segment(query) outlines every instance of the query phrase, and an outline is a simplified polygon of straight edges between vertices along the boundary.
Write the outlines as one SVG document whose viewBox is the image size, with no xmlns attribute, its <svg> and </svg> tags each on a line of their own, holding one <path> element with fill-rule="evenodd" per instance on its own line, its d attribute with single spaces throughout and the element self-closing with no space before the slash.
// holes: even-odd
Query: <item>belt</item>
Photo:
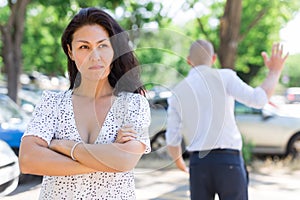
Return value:
<svg viewBox="0 0 300 200">
<path fill-rule="evenodd" d="M 202 155 L 209 154 L 215 154 L 213 153 L 220 154 L 218 153 L 223 154 L 230 154 L 235 155 L 239 155 L 242 153 L 238 150 L 232 149 L 225 149 L 217 148 L 219 149 L 215 149 L 203 151 L 195 151 L 192 153 L 199 154 L 204 154 Z"/>
</svg>

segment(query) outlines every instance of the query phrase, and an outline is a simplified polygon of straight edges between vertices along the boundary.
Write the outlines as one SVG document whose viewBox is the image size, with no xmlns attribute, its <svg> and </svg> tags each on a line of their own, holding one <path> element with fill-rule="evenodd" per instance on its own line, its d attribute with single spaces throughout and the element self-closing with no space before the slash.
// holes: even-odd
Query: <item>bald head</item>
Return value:
<svg viewBox="0 0 300 200">
<path fill-rule="evenodd" d="M 214 49 L 211 43 L 207 41 L 203 40 L 197 40 L 191 45 L 188 58 L 189 62 L 192 66 L 203 65 L 212 65 L 213 61 L 214 51 Z"/>
</svg>

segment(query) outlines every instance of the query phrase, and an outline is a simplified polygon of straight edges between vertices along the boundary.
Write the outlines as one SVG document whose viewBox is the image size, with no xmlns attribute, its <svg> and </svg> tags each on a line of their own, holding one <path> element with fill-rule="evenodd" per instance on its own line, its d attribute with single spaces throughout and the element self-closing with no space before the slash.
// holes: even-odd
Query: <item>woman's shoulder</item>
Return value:
<svg viewBox="0 0 300 200">
<path fill-rule="evenodd" d="M 42 103 L 44 101 L 55 103 L 56 103 L 64 97 L 69 91 L 70 90 L 64 91 L 58 91 L 48 90 L 44 90 L 42 93 L 41 99 Z"/>
<path fill-rule="evenodd" d="M 122 92 L 121 91 L 120 96 L 124 96 L 122 97 L 126 98 L 126 101 L 135 103 L 144 104 L 148 104 L 148 101 L 146 97 L 138 93 L 126 92 Z"/>
</svg>

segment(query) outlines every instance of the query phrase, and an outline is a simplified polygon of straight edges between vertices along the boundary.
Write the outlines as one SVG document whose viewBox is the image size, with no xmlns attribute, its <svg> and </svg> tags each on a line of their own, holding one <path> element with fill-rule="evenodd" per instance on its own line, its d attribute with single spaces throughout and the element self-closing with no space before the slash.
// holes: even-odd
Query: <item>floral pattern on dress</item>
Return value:
<svg viewBox="0 0 300 200">
<path fill-rule="evenodd" d="M 39 199 L 47 200 L 66 199 L 98 199 L 105 200 L 122 199 L 127 200 L 136 199 L 135 194 L 134 172 L 132 170 L 127 172 L 112 173 L 108 172 L 96 172 L 85 174 L 65 176 L 44 176 Z M 40 102 L 37 104 L 31 120 L 23 137 L 29 135 L 40 137 L 49 144 L 52 139 L 64 139 L 77 141 L 81 141 L 81 137 L 77 130 L 74 116 L 72 100 L 72 89 L 64 92 L 58 92 L 45 91 L 42 96 Z M 116 138 L 118 129 L 122 126 L 129 123 L 134 125 L 134 129 L 138 132 L 137 140 L 146 145 L 145 153 L 151 152 L 148 129 L 151 121 L 149 104 L 146 98 L 141 95 L 132 93 L 121 92 L 116 98 L 106 117 L 99 134 L 94 144 L 102 144 L 113 143 Z"/>
</svg>

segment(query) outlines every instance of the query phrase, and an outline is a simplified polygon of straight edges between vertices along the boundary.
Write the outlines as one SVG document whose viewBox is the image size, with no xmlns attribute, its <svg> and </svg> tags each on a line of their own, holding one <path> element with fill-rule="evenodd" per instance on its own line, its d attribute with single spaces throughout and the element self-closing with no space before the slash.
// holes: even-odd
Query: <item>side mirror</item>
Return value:
<svg viewBox="0 0 300 200">
<path fill-rule="evenodd" d="M 264 110 L 266 109 L 262 110 L 262 116 L 263 120 L 268 120 L 270 118 L 274 117 L 275 113 L 269 110 Z"/>
</svg>

